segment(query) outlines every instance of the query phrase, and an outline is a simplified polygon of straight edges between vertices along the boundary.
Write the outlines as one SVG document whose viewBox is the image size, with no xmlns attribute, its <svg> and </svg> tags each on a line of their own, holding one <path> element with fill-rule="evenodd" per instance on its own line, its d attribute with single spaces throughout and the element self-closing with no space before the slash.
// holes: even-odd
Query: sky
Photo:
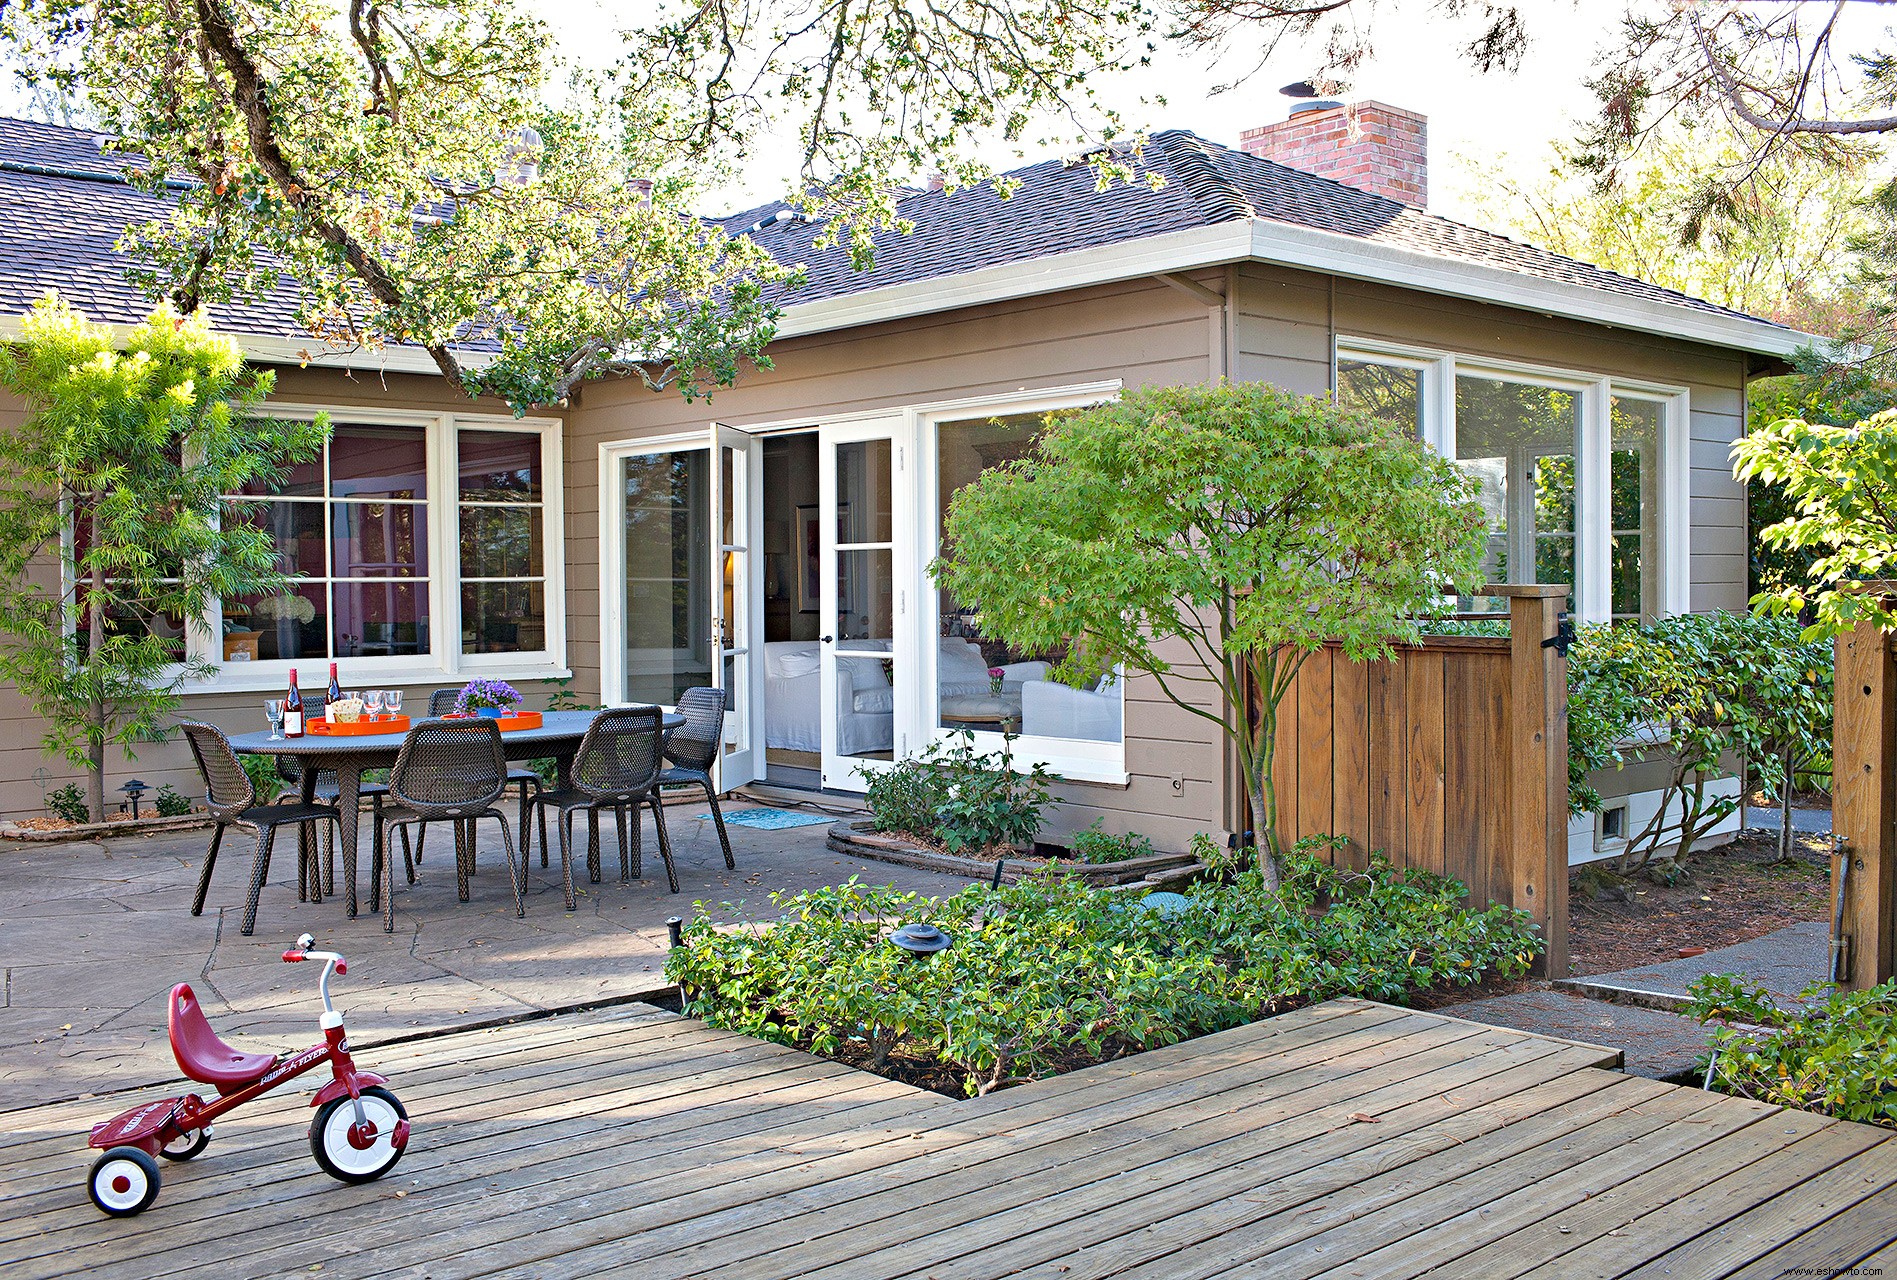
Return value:
<svg viewBox="0 0 1897 1280">
<path fill-rule="evenodd" d="M 1612 0 L 1525 0 L 1531 19 L 1531 46 L 1518 72 L 1480 74 L 1457 55 L 1471 28 L 1439 18 L 1426 5 L 1383 0 L 1371 15 L 1377 56 L 1358 69 L 1348 99 L 1373 98 L 1428 115 L 1433 208 L 1451 216 L 1463 215 L 1452 158 L 1459 152 L 1490 159 L 1503 152 L 1525 172 L 1540 172 L 1549 142 L 1573 134 L 1572 122 L 1588 112 L 1593 101 L 1584 84 L 1597 49 L 1611 38 L 1622 6 Z M 1103 95 L 1136 129 L 1185 128 L 1218 142 L 1236 144 L 1240 130 L 1283 119 L 1288 103 L 1278 87 L 1311 75 L 1316 65 L 1310 46 L 1285 42 L 1260 66 L 1261 39 L 1235 45 L 1215 67 L 1201 57 L 1171 51 L 1150 71 L 1128 75 Z M 555 30 L 567 55 L 584 62 L 613 47 L 615 28 L 635 18 L 640 6 L 604 5 L 596 0 L 545 0 L 537 7 Z M 777 197 L 782 176 L 762 167 L 755 169 L 756 183 L 726 194 L 733 207 Z M 1211 86 L 1244 76 L 1242 85 L 1219 94 Z M 1019 162 L 1003 155 L 1003 167 Z"/>
<path fill-rule="evenodd" d="M 1345 10 L 1343 21 L 1370 21 L 1376 55 L 1357 69 L 1346 99 L 1372 98 L 1427 115 L 1433 211 L 1478 222 L 1464 199 L 1470 179 L 1456 157 L 1468 156 L 1486 165 L 1505 156 L 1505 170 L 1519 181 L 1546 175 L 1550 144 L 1575 136 L 1576 123 L 1594 111 L 1594 100 L 1585 85 L 1600 52 L 1616 41 L 1625 0 L 1519 0 L 1531 35 L 1527 54 L 1516 72 L 1477 72 L 1459 53 L 1476 24 L 1443 19 L 1426 0 L 1357 0 L 1352 9 L 1370 5 L 1362 19 Z M 1171 50 L 1151 70 L 1127 76 L 1103 95 L 1135 129 L 1186 128 L 1218 142 L 1236 144 L 1240 130 L 1283 119 L 1288 103 L 1277 89 L 1313 74 L 1326 31 L 1298 45 L 1286 40 L 1260 65 L 1261 37 L 1234 46 L 1220 64 L 1209 67 L 1204 57 Z M 594 0 L 539 0 L 538 9 L 552 26 L 567 56 L 585 64 L 611 55 L 616 30 L 637 20 L 648 5 Z M 779 197 L 792 171 L 760 163 L 752 166 L 753 182 L 721 193 L 719 203 L 740 208 Z M 1869 4 L 1852 6 L 1841 24 L 1840 48 L 1868 48 L 1895 15 Z M 1242 76 L 1244 83 L 1221 93 L 1212 88 Z M 993 161 L 1003 168 L 1022 162 L 1004 154 Z"/>
</svg>

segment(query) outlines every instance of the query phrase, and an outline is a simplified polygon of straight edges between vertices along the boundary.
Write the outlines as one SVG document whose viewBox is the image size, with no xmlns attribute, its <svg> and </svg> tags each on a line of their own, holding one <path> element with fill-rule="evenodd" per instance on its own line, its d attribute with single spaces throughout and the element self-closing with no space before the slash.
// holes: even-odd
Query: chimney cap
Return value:
<svg viewBox="0 0 1897 1280">
<path fill-rule="evenodd" d="M 1282 96 L 1303 99 L 1319 97 L 1319 89 L 1308 79 L 1283 86 L 1279 91 Z"/>
</svg>

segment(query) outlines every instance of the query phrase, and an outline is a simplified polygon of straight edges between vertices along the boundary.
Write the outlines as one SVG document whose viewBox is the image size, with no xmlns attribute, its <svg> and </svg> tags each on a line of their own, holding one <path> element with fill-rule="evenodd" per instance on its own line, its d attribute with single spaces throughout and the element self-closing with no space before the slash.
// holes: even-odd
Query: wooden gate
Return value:
<svg viewBox="0 0 1897 1280">
<path fill-rule="evenodd" d="M 1321 833 L 1349 839 L 1339 859 L 1363 867 L 1371 850 L 1383 851 L 1397 864 L 1455 877 L 1469 888 L 1471 902 L 1506 904 L 1529 912 L 1547 940 L 1546 973 L 1568 973 L 1566 654 L 1555 644 L 1565 587 L 1497 585 L 1483 593 L 1509 599 L 1508 637 L 1430 637 L 1385 661 L 1351 662 L 1332 644 L 1308 658 L 1282 704 L 1275 766 L 1281 838 L 1290 841 Z"/>
<path fill-rule="evenodd" d="M 1834 909 L 1830 977 L 1844 987 L 1863 990 L 1897 976 L 1897 655 L 1893 655 L 1893 638 L 1865 622 L 1834 642 L 1833 830 L 1836 844 L 1831 880 Z M 1864 589 L 1892 595 L 1897 583 L 1864 583 Z"/>
</svg>

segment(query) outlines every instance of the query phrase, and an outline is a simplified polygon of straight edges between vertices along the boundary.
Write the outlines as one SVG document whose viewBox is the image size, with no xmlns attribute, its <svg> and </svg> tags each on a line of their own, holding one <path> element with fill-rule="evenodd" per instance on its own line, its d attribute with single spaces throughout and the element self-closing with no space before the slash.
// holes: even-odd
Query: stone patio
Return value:
<svg viewBox="0 0 1897 1280">
<path fill-rule="evenodd" d="M 564 911 L 557 852 L 545 871 L 532 856 L 525 919 L 515 917 L 495 826 L 486 822 L 470 902 L 457 903 L 449 832 L 432 831 L 417 885 L 396 884 L 396 933 L 384 934 L 380 912 L 346 919 L 341 892 L 317 905 L 296 901 L 295 862 L 280 842 L 251 939 L 238 933 L 249 874 L 251 842 L 236 832 L 225 843 L 202 917 L 188 915 L 209 834 L 203 830 L 95 842 L 0 846 L 0 968 L 4 973 L 4 1018 L 0 1018 L 0 1080 L 9 1108 L 176 1078 L 164 1030 L 165 995 L 174 982 L 190 981 L 219 1032 L 239 1047 L 277 1051 L 315 1041 L 318 969 L 283 965 L 279 954 L 305 930 L 348 957 L 351 971 L 334 985 L 354 1041 L 364 1047 L 410 1036 L 629 997 L 662 989 L 667 917 L 708 909 L 720 919 L 769 919 L 771 891 L 805 889 L 858 878 L 939 895 L 966 886 L 964 879 L 843 856 L 825 848 L 826 824 L 771 832 L 730 827 L 738 871 L 727 871 L 702 804 L 667 808 L 682 892 L 668 894 L 647 819 L 645 880 L 621 886 L 609 820 L 600 885 L 585 884 L 583 855 L 577 853 L 578 910 Z M 366 896 L 367 852 L 359 873 Z"/>
</svg>

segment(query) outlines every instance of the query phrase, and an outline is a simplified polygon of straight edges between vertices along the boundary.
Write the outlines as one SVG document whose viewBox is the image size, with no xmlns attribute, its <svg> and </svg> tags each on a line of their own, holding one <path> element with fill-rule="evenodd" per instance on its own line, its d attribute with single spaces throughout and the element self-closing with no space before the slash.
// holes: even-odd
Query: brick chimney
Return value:
<svg viewBox="0 0 1897 1280">
<path fill-rule="evenodd" d="M 1238 146 L 1247 153 L 1328 178 L 1420 209 L 1428 204 L 1426 116 L 1370 100 L 1348 105 L 1327 101 L 1301 102 L 1283 122 L 1243 131 Z"/>
</svg>

